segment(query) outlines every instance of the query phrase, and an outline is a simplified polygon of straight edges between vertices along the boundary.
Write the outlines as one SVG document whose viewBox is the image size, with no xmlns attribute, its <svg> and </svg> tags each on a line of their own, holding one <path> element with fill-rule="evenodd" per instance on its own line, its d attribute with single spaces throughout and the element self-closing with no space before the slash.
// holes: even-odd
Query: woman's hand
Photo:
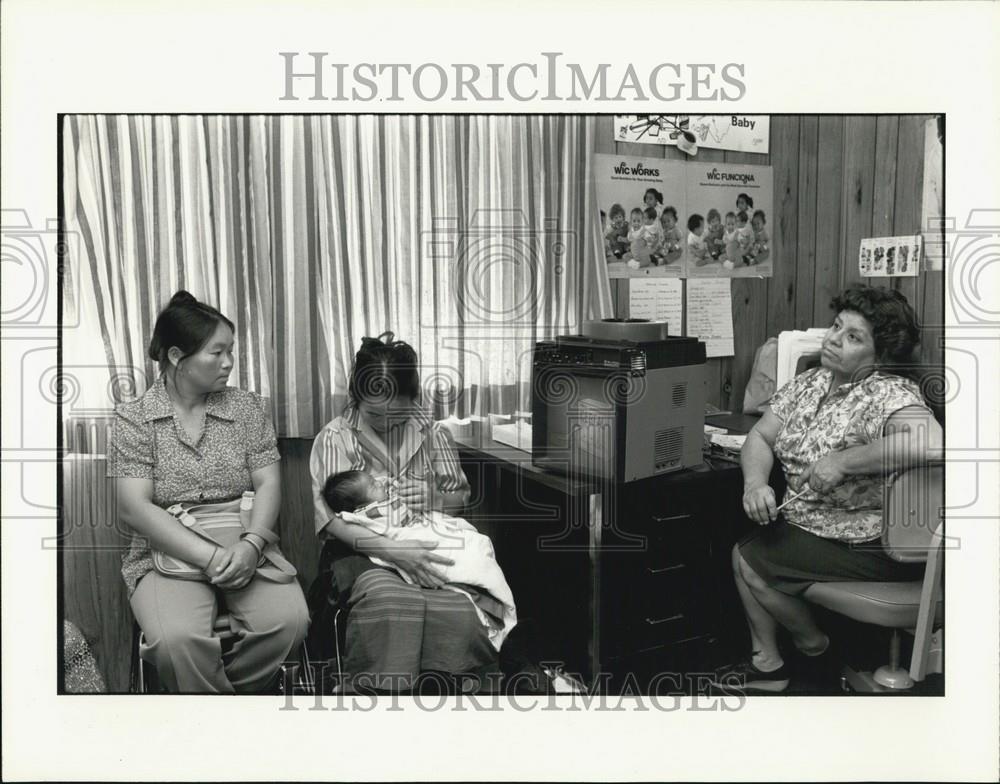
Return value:
<svg viewBox="0 0 1000 784">
<path fill-rule="evenodd" d="M 802 476 L 803 484 L 808 483 L 811 489 L 818 493 L 823 494 L 828 492 L 838 485 L 842 483 L 846 475 L 840 454 L 836 452 L 831 452 L 818 460 L 806 469 Z"/>
<path fill-rule="evenodd" d="M 226 548 L 222 548 L 222 553 L 209 564 L 210 571 L 209 575 L 211 583 L 224 590 L 238 590 L 246 586 L 255 574 L 259 557 L 257 549 L 247 541 L 241 540 Z"/>
<path fill-rule="evenodd" d="M 410 509 L 415 512 L 431 511 L 433 507 L 433 494 L 428 483 L 408 477 L 404 477 L 397 483 L 396 492 L 400 500 Z"/>
<path fill-rule="evenodd" d="M 777 515 L 775 494 L 772 488 L 766 484 L 745 487 L 743 498 L 743 508 L 749 518 L 760 525 L 765 525 L 774 520 Z"/>
<path fill-rule="evenodd" d="M 441 587 L 446 582 L 439 566 L 449 566 L 454 564 L 454 560 L 445 556 L 432 552 L 439 544 L 431 540 L 410 540 L 398 543 L 398 547 L 393 549 L 390 559 L 397 568 L 411 578 L 413 582 L 423 587 L 434 588 Z"/>
</svg>

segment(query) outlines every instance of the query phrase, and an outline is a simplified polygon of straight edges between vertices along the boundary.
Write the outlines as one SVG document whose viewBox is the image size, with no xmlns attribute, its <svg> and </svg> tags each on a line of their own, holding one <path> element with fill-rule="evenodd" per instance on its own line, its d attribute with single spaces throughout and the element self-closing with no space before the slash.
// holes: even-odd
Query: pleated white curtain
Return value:
<svg viewBox="0 0 1000 784">
<path fill-rule="evenodd" d="M 579 330 L 582 320 L 610 316 L 612 307 L 602 253 L 591 169 L 595 119 L 561 116 L 311 116 L 70 116 L 64 124 L 64 212 L 67 230 L 78 232 L 80 254 L 69 266 L 78 276 L 79 301 L 64 301 L 81 326 L 64 334 L 66 348 L 80 356 L 104 357 L 121 391 L 141 393 L 156 371 L 144 355 L 157 310 L 181 287 L 216 305 L 237 324 L 237 364 L 232 382 L 271 397 L 279 435 L 309 437 L 344 406 L 349 371 L 361 337 L 390 330 L 419 351 L 426 401 L 437 416 L 506 413 L 529 405 L 530 351 L 536 340 Z"/>
</svg>

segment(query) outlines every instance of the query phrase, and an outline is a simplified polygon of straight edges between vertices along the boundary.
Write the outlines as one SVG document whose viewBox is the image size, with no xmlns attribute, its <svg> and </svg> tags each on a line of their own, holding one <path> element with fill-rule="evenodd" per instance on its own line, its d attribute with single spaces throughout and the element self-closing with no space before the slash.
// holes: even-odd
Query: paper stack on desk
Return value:
<svg viewBox="0 0 1000 784">
<path fill-rule="evenodd" d="M 531 453 L 532 449 L 532 426 L 523 420 L 519 420 L 513 423 L 502 425 L 494 425 L 492 429 L 492 438 L 496 441 L 516 448 Z"/>
</svg>

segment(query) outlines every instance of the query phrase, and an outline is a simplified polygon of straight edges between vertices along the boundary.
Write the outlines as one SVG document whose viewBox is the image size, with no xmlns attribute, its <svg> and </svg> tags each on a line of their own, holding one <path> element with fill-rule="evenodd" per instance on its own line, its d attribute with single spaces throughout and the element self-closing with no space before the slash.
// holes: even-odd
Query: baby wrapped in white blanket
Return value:
<svg viewBox="0 0 1000 784">
<path fill-rule="evenodd" d="M 466 520 L 439 512 L 415 513 L 399 500 L 387 498 L 385 487 L 366 471 L 346 471 L 330 476 L 324 488 L 324 499 L 333 511 L 338 512 L 345 521 L 363 526 L 375 533 L 397 541 L 432 541 L 438 544 L 434 551 L 455 561 L 452 565 L 435 564 L 446 583 L 444 588 L 461 593 L 469 598 L 494 647 L 499 651 L 503 641 L 516 624 L 517 616 L 512 593 L 496 560 L 492 542 Z M 385 567 L 395 569 L 393 564 L 370 555 L 372 562 Z M 412 584 L 413 580 L 405 573 L 399 572 L 403 579 Z"/>
</svg>

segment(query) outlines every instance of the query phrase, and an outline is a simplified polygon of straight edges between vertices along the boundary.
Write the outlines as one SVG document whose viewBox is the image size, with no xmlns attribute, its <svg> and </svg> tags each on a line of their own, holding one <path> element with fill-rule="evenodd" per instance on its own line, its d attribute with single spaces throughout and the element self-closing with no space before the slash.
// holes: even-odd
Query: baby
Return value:
<svg viewBox="0 0 1000 784">
<path fill-rule="evenodd" d="M 627 234 L 627 239 L 630 243 L 634 240 L 640 237 L 643 227 L 645 218 L 643 209 L 636 207 L 631 210 L 629 218 L 630 228 Z"/>
<path fill-rule="evenodd" d="M 654 188 L 648 188 L 644 194 L 644 208 L 652 208 L 655 212 L 658 219 L 663 209 L 663 194 Z"/>
<path fill-rule="evenodd" d="M 737 195 L 736 208 L 737 212 L 744 211 L 742 212 L 747 212 L 753 209 L 753 199 L 747 193 L 741 193 Z"/>
<path fill-rule="evenodd" d="M 682 249 L 680 233 L 676 226 L 678 217 L 676 210 L 673 206 L 666 206 L 660 216 L 660 221 L 663 232 L 663 252 L 667 263 L 673 262 L 680 257 Z"/>
<path fill-rule="evenodd" d="M 725 246 L 723 240 L 724 232 L 719 211 L 713 208 L 707 212 L 707 219 L 708 227 L 705 234 L 706 241 L 711 258 L 716 261 L 723 252 Z"/>
<path fill-rule="evenodd" d="M 609 224 L 605 231 L 606 252 L 617 260 L 621 260 L 628 251 L 629 247 L 628 234 L 628 228 L 624 209 L 621 204 L 615 203 L 611 208 L 608 217 Z"/>
<path fill-rule="evenodd" d="M 766 221 L 766 215 L 761 209 L 754 212 L 752 220 L 753 239 L 748 256 L 749 261 L 745 258 L 745 262 L 749 264 L 756 264 L 761 262 L 767 257 L 769 250 L 769 238 L 765 229 Z"/>
<path fill-rule="evenodd" d="M 712 261 L 708 248 L 707 242 L 703 237 L 705 226 L 704 218 L 699 214 L 692 214 L 687 221 L 687 225 L 689 232 L 687 239 L 687 244 L 690 257 L 695 261 L 696 266 L 704 266 Z"/>
<path fill-rule="evenodd" d="M 512 593 L 496 560 L 491 541 L 465 520 L 438 512 L 415 513 L 398 500 L 389 498 L 384 482 L 379 482 L 367 471 L 349 470 L 329 476 L 324 485 L 323 498 L 327 505 L 347 522 L 356 524 L 395 541 L 432 541 L 438 543 L 437 552 L 453 560 L 453 565 L 436 564 L 446 581 L 445 588 L 461 593 L 469 598 L 494 647 L 499 651 L 503 641 L 516 624 L 517 618 Z M 392 564 L 372 556 L 372 563 L 394 569 Z M 400 573 L 405 581 L 413 583 L 408 575 Z"/>
<path fill-rule="evenodd" d="M 650 250 L 650 259 L 654 264 L 659 265 L 664 257 L 663 246 L 664 233 L 655 209 L 651 207 L 647 207 L 643 212 L 644 222 L 640 235 Z"/>
<path fill-rule="evenodd" d="M 753 242 L 753 230 L 749 222 L 748 216 L 746 212 L 741 210 L 736 214 L 737 227 L 736 238 L 739 248 L 740 257 L 745 261 L 748 253 Z"/>
</svg>

